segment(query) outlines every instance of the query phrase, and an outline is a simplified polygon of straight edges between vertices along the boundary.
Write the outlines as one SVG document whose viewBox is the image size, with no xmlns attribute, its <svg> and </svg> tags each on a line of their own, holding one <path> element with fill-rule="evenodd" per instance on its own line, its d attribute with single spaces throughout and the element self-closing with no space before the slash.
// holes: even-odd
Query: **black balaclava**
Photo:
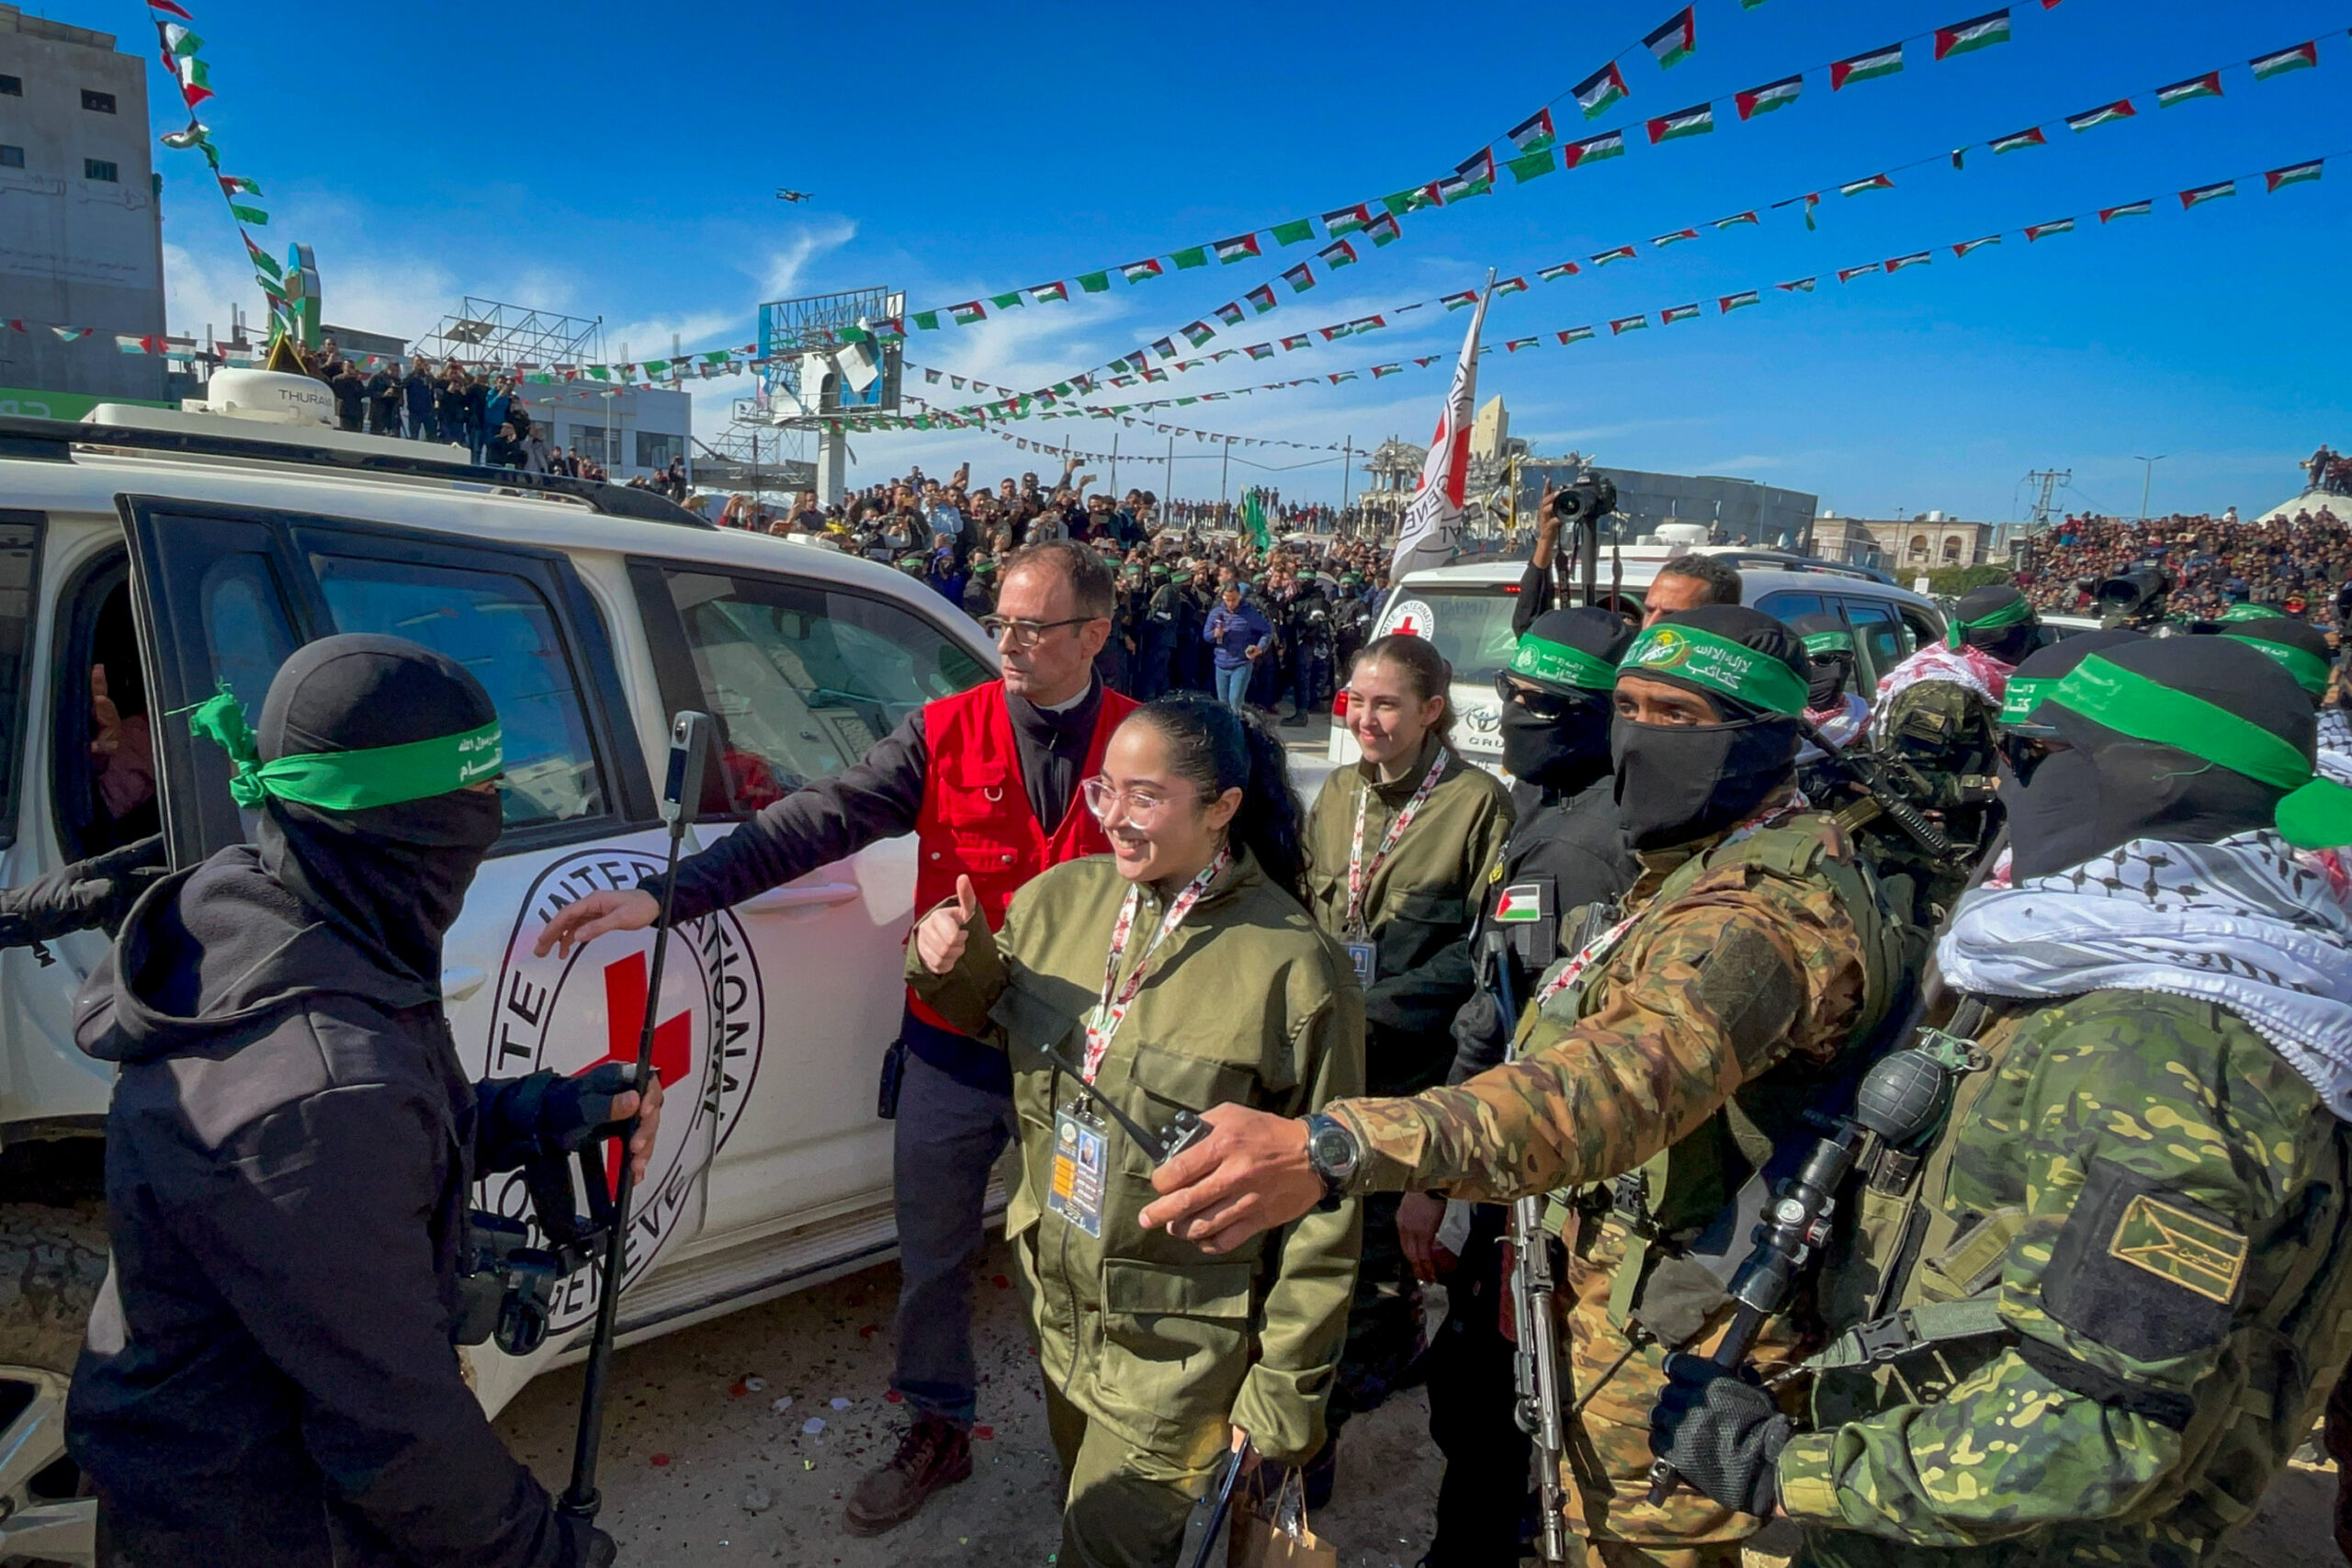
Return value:
<svg viewBox="0 0 2352 1568">
<path fill-rule="evenodd" d="M 2074 867 L 2138 837 L 2186 843 L 2207 843 L 2271 824 L 2287 791 L 2163 744 L 2136 740 L 2045 699 L 2040 712 L 2066 744 L 2037 768 L 2008 812 L 2014 877 L 2020 881 Z M 2278 735 L 2310 758 L 2315 750 L 2316 718 L 2304 694 L 2280 664 L 2231 637 L 2154 637 L 2098 650 L 2100 658 L 2136 674 L 2207 701 Z"/>
<path fill-rule="evenodd" d="M 1780 621 L 1743 605 L 1706 605 L 1666 615 L 1637 639 L 1620 672 L 1683 687 L 1708 698 L 1724 720 L 1710 726 L 1660 726 L 1617 719 L 1612 734 L 1616 799 L 1632 844 L 1637 850 L 1667 848 L 1712 836 L 1738 824 L 1776 792 L 1789 786 L 1801 735 L 1800 714 L 1742 700 L 1679 673 L 1670 662 L 1645 662 L 1645 650 L 1657 647 L 1657 634 L 1680 626 L 1693 628 L 1754 650 L 1784 667 L 1785 686 L 1796 693 L 1809 685 L 1809 662 L 1800 638 Z"/>
<path fill-rule="evenodd" d="M 1852 629 L 1841 616 L 1815 612 L 1788 621 L 1789 629 L 1805 641 L 1810 671 L 1807 707 L 1817 713 L 1838 705 L 1856 664 L 1852 645 Z M 1843 639 L 1839 646 L 1826 647 L 1819 639 Z"/>
<path fill-rule="evenodd" d="M 2036 713 L 2044 694 L 2087 656 L 2147 640 L 2143 632 L 2116 626 L 2080 633 L 2032 652 L 2007 676 L 2001 718 L 2001 761 L 2003 799 L 2013 800 L 2046 755 L 2045 747 L 2059 739 L 2048 715 Z"/>
<path fill-rule="evenodd" d="M 1625 618 L 1598 607 L 1546 611 L 1530 625 L 1510 673 L 1569 703 L 1557 718 L 1544 717 L 1513 702 L 1503 703 L 1499 725 L 1504 766 L 1515 778 L 1551 794 L 1571 794 L 1583 790 L 1610 771 L 1611 703 L 1609 687 L 1587 683 L 1600 677 L 1598 670 L 1585 665 L 1566 670 L 1559 660 L 1544 659 L 1548 644 L 1570 649 L 1614 669 L 1634 637 Z"/>
<path fill-rule="evenodd" d="M 2040 621 L 2018 589 L 2009 584 L 1993 584 L 1972 590 L 1956 601 L 1951 629 L 1962 639 L 2006 664 L 2016 665 L 2032 649 L 2040 633 Z M 1996 623 L 1978 626 L 1977 622 Z"/>
<path fill-rule="evenodd" d="M 2230 624 L 2221 635 L 2244 642 L 2278 661 L 2307 693 L 2315 709 L 2324 703 L 2334 655 L 2323 632 L 2304 621 L 2281 615 Z"/>
<path fill-rule="evenodd" d="M 256 841 L 263 870 L 390 973 L 438 986 L 443 937 L 456 919 L 479 864 L 502 830 L 499 794 L 458 790 L 401 804 L 338 812 L 269 797 L 263 804 Z M 292 755 L 384 748 L 476 730 L 497 717 L 481 683 L 452 660 L 405 639 L 368 633 L 325 637 L 299 649 L 277 671 L 265 698 L 254 737 L 262 761 Z"/>
</svg>

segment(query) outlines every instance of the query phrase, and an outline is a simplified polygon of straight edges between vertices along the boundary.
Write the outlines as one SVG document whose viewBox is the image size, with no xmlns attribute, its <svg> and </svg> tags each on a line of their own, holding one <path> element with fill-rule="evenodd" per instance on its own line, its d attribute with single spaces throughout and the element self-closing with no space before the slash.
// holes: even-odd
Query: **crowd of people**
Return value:
<svg viewBox="0 0 2352 1568">
<path fill-rule="evenodd" d="M 2326 506 L 2258 523 L 2243 523 L 2233 513 L 2178 515 L 2142 522 L 2071 514 L 2030 540 L 2017 579 L 2039 610 L 2084 614 L 2093 606 L 2093 592 L 2084 586 L 2146 563 L 2157 566 L 2172 581 L 2167 607 L 2172 615 L 2210 620 L 2239 603 L 2272 605 L 2332 628 L 2344 618 L 2339 595 L 2352 579 L 2352 528 Z"/>
</svg>

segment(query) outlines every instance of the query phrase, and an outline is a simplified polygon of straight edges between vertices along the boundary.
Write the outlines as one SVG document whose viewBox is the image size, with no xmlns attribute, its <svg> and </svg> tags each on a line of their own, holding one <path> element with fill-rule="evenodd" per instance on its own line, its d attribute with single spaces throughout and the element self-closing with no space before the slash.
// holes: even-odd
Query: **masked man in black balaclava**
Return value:
<svg viewBox="0 0 2352 1568">
<path fill-rule="evenodd" d="M 565 1148 L 639 1109 L 617 1063 L 583 1075 L 469 1084 L 441 1010 L 441 942 L 501 826 L 499 722 L 481 684 L 449 659 L 392 637 L 339 636 L 298 649 L 272 681 L 255 738 L 225 692 L 187 721 L 231 751 L 235 798 L 258 815 L 254 844 L 231 847 L 144 894 L 76 1005 L 76 1041 L 119 1073 L 107 1124 L 107 1193 L 115 1265 L 96 1305 L 69 1404 L 69 1446 L 100 1496 L 101 1561 L 127 1568 L 567 1567 L 612 1562 L 610 1538 L 554 1510 L 547 1492 L 505 1451 L 469 1387 L 452 1342 L 473 1179 Z M 651 1149 L 658 1089 L 631 1146 L 640 1165 Z"/>
<path fill-rule="evenodd" d="M 1709 605 L 1668 614 L 1636 636 L 1613 680 L 1615 794 L 1641 872 L 1595 938 L 1546 970 L 1528 996 L 1511 1062 L 1419 1096 L 1336 1100 L 1306 1124 L 1229 1105 L 1209 1111 L 1210 1137 L 1153 1173 L 1162 1196 L 1140 1218 L 1220 1251 L 1304 1213 L 1329 1192 L 1433 1191 L 1485 1203 L 1607 1183 L 1608 1202 L 1586 1209 L 1559 1290 L 1573 1382 L 1566 1523 L 1608 1562 L 1735 1562 L 1755 1517 L 1687 1489 L 1650 1507 L 1648 1409 L 1664 1386 L 1665 1352 L 1704 1341 L 1732 1315 L 1724 1287 L 1752 1248 L 1753 1220 L 1778 1173 L 1819 1139 L 1806 1111 L 1903 989 L 1899 941 L 1843 829 L 1796 794 L 1792 774 L 1810 669 L 1801 640 L 1779 621 L 1740 605 Z M 1802 1355 L 1806 1325 L 1779 1314 L 1764 1321 L 1758 1355 L 1770 1370 Z"/>
<path fill-rule="evenodd" d="M 1512 664 L 1497 677 L 1504 766 L 1511 776 L 1517 814 L 1510 839 L 1486 883 L 1466 950 L 1481 985 L 1453 1022 L 1457 1055 L 1448 1081 L 1459 1083 L 1502 1061 L 1515 1020 L 1499 1006 L 1495 963 L 1509 964 L 1509 995 L 1522 999 L 1547 966 L 1580 944 L 1591 914 L 1596 931 L 1639 871 L 1620 825 L 1610 785 L 1611 690 L 1633 629 L 1624 618 L 1603 609 L 1583 608 L 1545 612 L 1520 637 Z M 1456 1204 L 1417 1191 L 1399 1202 L 1398 1233 L 1417 1276 L 1446 1283 L 1448 1310 L 1426 1361 L 1430 1435 L 1445 1456 L 1429 1568 L 1466 1568 L 1515 1561 L 1529 1494 L 1529 1437 L 1517 1422 L 1514 1348 L 1498 1316 L 1505 1288 L 1502 1240 L 1508 1211 L 1494 1204 Z M 1490 931 L 1507 939 L 1499 956 L 1488 953 Z"/>
<path fill-rule="evenodd" d="M 2098 648 L 2037 693 L 2024 720 L 2055 735 L 2010 808 L 2013 882 L 1964 898 L 1938 947 L 1938 964 L 1962 1010 L 1918 1054 L 1955 1067 L 1947 1117 L 1925 1146 L 1871 1158 L 1860 1172 L 1881 1222 L 1854 1232 L 1845 1271 L 1870 1288 L 1814 1364 L 1813 1421 L 1801 1430 L 1768 1392 L 1695 1356 L 1676 1357 L 1656 1423 L 1658 1450 L 1701 1491 L 1749 1515 L 1787 1514 L 1805 1533 L 1796 1560 L 1819 1568 L 1942 1568 L 1958 1562 L 2213 1563 L 2230 1526 L 2255 1509 L 2352 1354 L 2352 1208 L 2343 1173 L 2352 1156 L 2352 919 L 2305 852 L 2352 841 L 2352 790 L 2317 776 L 2309 698 L 2281 664 L 2227 636 L 2142 638 Z"/>
</svg>

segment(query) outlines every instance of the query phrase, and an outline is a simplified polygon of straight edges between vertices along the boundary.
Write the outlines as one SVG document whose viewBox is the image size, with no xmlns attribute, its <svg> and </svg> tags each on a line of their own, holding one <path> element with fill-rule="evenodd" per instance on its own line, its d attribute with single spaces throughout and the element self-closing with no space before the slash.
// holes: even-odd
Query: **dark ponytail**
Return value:
<svg viewBox="0 0 2352 1568">
<path fill-rule="evenodd" d="M 1154 727 L 1170 749 L 1171 772 L 1195 784 L 1208 799 L 1238 787 L 1243 795 L 1228 829 L 1232 841 L 1250 852 L 1266 877 L 1304 906 L 1306 899 L 1301 814 L 1288 773 L 1286 753 L 1279 738 L 1259 717 L 1238 715 L 1204 695 L 1180 694 L 1156 700 L 1138 708 L 1131 717 Z"/>
</svg>

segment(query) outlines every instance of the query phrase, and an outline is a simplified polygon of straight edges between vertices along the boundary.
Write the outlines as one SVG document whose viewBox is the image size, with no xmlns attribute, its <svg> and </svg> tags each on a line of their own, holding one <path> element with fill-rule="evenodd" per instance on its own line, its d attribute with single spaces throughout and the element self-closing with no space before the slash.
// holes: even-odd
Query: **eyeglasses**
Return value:
<svg viewBox="0 0 2352 1568">
<path fill-rule="evenodd" d="M 1177 800 L 1156 791 L 1134 786 L 1121 789 L 1106 776 L 1098 775 L 1082 782 L 1081 794 L 1089 809 L 1100 822 L 1108 823 L 1116 806 L 1132 826 L 1147 829 L 1155 827 Z"/>
<path fill-rule="evenodd" d="M 1548 722 L 1555 722 L 1566 716 L 1582 705 L 1583 699 L 1520 683 L 1506 673 L 1497 675 L 1495 684 L 1498 695 L 1506 704 L 1516 704 L 1534 717 Z"/>
<path fill-rule="evenodd" d="M 978 624 L 991 639 L 1002 642 L 1010 632 L 1013 648 L 1027 649 L 1035 646 L 1046 632 L 1057 628 L 1083 626 L 1095 617 L 1082 616 L 1050 622 L 1039 622 L 1032 620 L 1010 620 L 1001 616 L 989 615 L 981 619 Z"/>
</svg>

